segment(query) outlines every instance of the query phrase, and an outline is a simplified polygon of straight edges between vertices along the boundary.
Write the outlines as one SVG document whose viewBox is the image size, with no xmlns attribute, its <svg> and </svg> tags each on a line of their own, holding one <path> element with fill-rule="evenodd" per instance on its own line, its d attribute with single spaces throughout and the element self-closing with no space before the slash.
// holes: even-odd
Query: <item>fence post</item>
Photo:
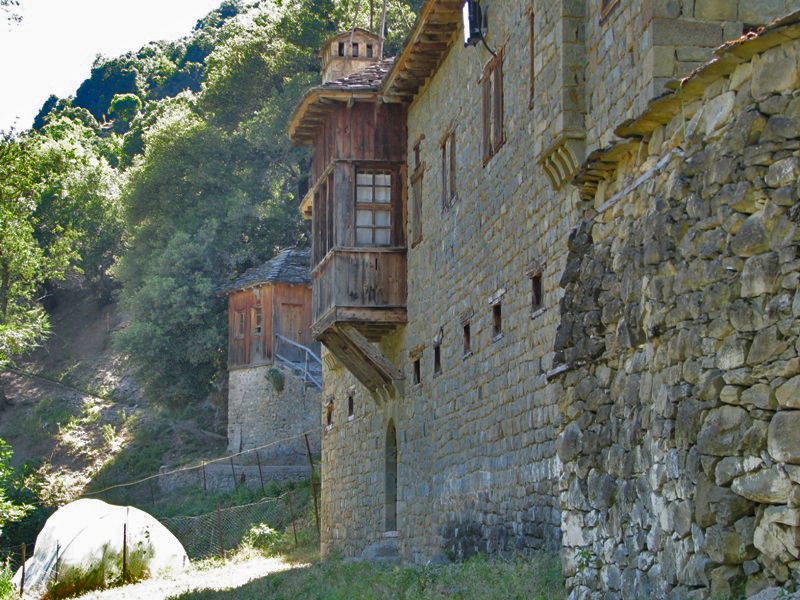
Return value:
<svg viewBox="0 0 800 600">
<path fill-rule="evenodd" d="M 205 464 L 206 466 L 205 460 L 202 464 L 203 483 L 204 493 L 205 495 L 207 492 L 207 484 L 206 471 Z"/>
<path fill-rule="evenodd" d="M 314 466 L 310 446 L 310 444 L 307 433 L 304 433 L 304 436 L 307 453 L 311 471 L 310 474 L 310 482 L 315 513 L 315 517 L 318 534 L 320 531 L 320 521 L 315 482 L 314 475 Z"/>
<path fill-rule="evenodd" d="M 259 473 L 260 481 L 262 492 L 262 494 L 265 494 L 265 490 L 263 477 L 262 468 L 260 460 L 260 454 L 258 449 L 256 449 L 256 453 L 258 469 Z"/>
<path fill-rule="evenodd" d="M 21 547 L 22 569 L 21 581 L 20 588 L 20 597 L 24 596 L 25 583 L 26 573 L 26 545 L 24 542 Z"/>
<path fill-rule="evenodd" d="M 296 548 L 298 546 L 298 542 L 295 523 L 295 517 L 293 507 L 292 498 L 293 492 L 289 489 L 288 496 L 288 500 L 290 512 L 291 522 L 293 533 L 295 545 Z"/>
<path fill-rule="evenodd" d="M 59 575 L 59 569 L 60 547 L 60 542 L 57 541 L 56 555 L 55 564 L 55 583 L 53 592 L 54 594 L 54 598 L 58 598 L 58 591 L 57 591 Z"/>
<path fill-rule="evenodd" d="M 124 586 L 127 580 L 127 515 L 129 511 L 126 510 L 126 521 L 123 525 L 123 543 L 122 566 L 122 582 Z"/>
<path fill-rule="evenodd" d="M 233 457 L 230 457 L 230 460 L 229 458 L 234 486 L 234 488 L 232 489 L 236 490 L 238 486 L 235 471 L 233 460 Z"/>
<path fill-rule="evenodd" d="M 221 519 L 221 512 L 219 502 L 216 506 L 217 523 L 219 542 L 220 554 L 221 558 L 225 559 L 225 554 L 223 538 Z"/>
</svg>

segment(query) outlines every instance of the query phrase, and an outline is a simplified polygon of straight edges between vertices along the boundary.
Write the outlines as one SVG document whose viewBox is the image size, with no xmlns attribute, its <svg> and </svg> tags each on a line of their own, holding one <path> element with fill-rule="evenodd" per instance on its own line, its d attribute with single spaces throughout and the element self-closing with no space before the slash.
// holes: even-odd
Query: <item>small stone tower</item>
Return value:
<svg viewBox="0 0 800 600">
<path fill-rule="evenodd" d="M 364 29 L 356 28 L 350 31 L 338 34 L 323 43 L 320 54 L 322 71 L 322 80 L 323 84 L 340 79 L 361 71 L 373 64 L 379 62 L 381 58 L 381 42 L 380 37 Z"/>
</svg>

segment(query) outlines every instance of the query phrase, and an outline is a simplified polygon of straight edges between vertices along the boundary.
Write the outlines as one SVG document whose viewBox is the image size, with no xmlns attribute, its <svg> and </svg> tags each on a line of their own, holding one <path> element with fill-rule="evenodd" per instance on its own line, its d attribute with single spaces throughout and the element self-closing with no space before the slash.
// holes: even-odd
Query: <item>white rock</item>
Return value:
<svg viewBox="0 0 800 600">
<path fill-rule="evenodd" d="M 70 572 L 80 571 L 86 572 L 105 562 L 107 579 L 119 578 L 121 573 L 121 559 L 123 547 L 123 530 L 126 522 L 128 554 L 132 563 L 141 559 L 148 574 L 152 576 L 166 572 L 183 570 L 189 563 L 185 550 L 177 538 L 152 516 L 136 508 L 111 505 L 99 500 L 82 499 L 60 508 L 47 521 L 37 539 L 34 554 L 26 563 L 25 590 L 45 589 L 56 573 L 56 558 L 60 577 Z M 14 584 L 19 588 L 22 576 L 22 568 L 14 576 Z"/>
</svg>

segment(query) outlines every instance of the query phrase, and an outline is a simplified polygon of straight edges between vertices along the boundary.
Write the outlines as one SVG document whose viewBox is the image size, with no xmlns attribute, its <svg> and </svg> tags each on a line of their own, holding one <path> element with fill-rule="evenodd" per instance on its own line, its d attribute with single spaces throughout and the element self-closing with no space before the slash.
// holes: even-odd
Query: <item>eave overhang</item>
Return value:
<svg viewBox="0 0 800 600">
<path fill-rule="evenodd" d="M 343 105 L 351 105 L 356 102 L 376 102 L 380 96 L 376 89 L 350 90 L 329 89 L 322 87 L 315 87 L 307 92 L 293 113 L 288 128 L 288 133 L 292 142 L 297 145 L 308 145 L 313 143 L 318 127 L 323 124 L 328 113 L 332 108 Z"/>
<path fill-rule="evenodd" d="M 461 11 L 464 0 L 428 0 L 422 8 L 410 35 L 401 53 L 394 63 L 382 86 L 383 94 L 387 97 L 396 98 L 406 101 L 412 100 L 431 76 L 435 74 L 454 42 L 455 36 L 461 26 Z"/>
</svg>

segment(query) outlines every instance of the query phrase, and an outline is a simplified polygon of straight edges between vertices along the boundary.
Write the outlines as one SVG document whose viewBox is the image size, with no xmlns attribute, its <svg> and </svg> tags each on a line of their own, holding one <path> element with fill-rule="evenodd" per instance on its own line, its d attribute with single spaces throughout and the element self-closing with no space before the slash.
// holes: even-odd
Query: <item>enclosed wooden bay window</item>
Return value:
<svg viewBox="0 0 800 600">
<path fill-rule="evenodd" d="M 387 170 L 376 170 L 358 169 L 356 176 L 356 246 L 389 246 L 392 242 L 392 172 Z"/>
</svg>

